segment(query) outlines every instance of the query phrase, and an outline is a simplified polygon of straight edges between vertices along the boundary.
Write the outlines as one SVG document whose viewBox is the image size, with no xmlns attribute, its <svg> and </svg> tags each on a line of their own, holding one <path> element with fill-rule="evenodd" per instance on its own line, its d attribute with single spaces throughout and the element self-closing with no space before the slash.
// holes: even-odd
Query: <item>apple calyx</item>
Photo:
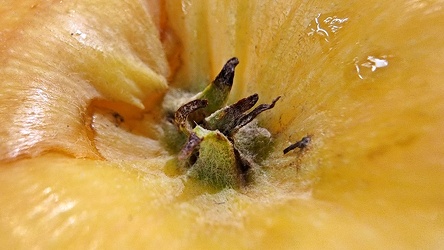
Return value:
<svg viewBox="0 0 444 250">
<path fill-rule="evenodd" d="M 205 184 L 218 189 L 227 188 L 238 188 L 247 184 L 251 176 L 259 167 L 259 163 L 264 153 L 264 148 L 268 148 L 271 144 L 271 134 L 264 128 L 260 128 L 255 118 L 263 112 L 273 108 L 280 97 L 275 98 L 270 104 L 261 104 L 249 112 L 259 100 L 258 94 L 254 94 L 242 99 L 235 103 L 225 107 L 233 83 L 235 68 L 239 62 L 237 58 L 231 58 L 225 65 L 214 81 L 209 84 L 205 89 L 180 106 L 174 113 L 174 118 L 169 121 L 175 125 L 177 136 L 168 136 L 171 143 L 177 143 L 181 145 L 176 158 L 184 164 L 188 176 L 199 180 Z M 163 107 L 172 106 L 167 104 Z M 176 138 L 186 138 L 181 140 Z M 171 127 L 169 131 L 171 135 Z"/>
</svg>

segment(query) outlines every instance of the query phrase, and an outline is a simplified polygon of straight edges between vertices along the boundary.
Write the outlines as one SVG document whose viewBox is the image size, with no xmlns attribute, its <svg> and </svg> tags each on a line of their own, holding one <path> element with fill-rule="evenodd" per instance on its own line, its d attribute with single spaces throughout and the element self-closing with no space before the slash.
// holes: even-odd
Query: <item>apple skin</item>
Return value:
<svg viewBox="0 0 444 250">
<path fill-rule="evenodd" d="M 11 1 L 1 7 L 2 26 L 11 27 L 2 33 L 0 82 L 4 91 L 0 92 L 1 143 L 0 152 L 3 161 L 0 171 L 0 244 L 12 248 L 157 248 L 162 245 L 168 248 L 363 248 L 442 249 L 444 229 L 444 148 L 441 138 L 444 128 L 444 88 L 442 84 L 444 60 L 443 12 L 441 2 L 365 1 L 239 1 L 229 2 L 187 1 L 143 2 L 119 1 L 95 2 Z M 164 170 L 172 160 L 155 142 L 155 137 L 148 139 L 115 126 L 101 112 L 92 117 L 91 126 L 86 126 L 85 117 L 92 100 L 105 100 L 101 107 L 124 107 L 122 113 L 127 115 L 128 106 L 151 114 L 159 104 L 154 97 L 166 91 L 166 78 L 171 85 L 198 91 L 213 78 L 225 61 L 232 56 L 240 59 L 231 100 L 235 100 L 256 92 L 264 102 L 282 94 L 280 105 L 259 121 L 275 136 L 275 150 L 264 164 L 264 173 L 254 184 L 240 190 L 226 189 L 220 192 L 212 192 L 181 176 L 172 175 Z M 306 150 L 281 154 L 284 148 L 309 133 L 313 138 Z M 116 88 L 127 89 L 126 94 L 113 91 L 96 81 L 124 71 Z M 81 43 L 83 31 L 75 25 L 83 25 L 98 34 L 89 45 Z M 369 55 L 387 61 L 388 65 L 371 70 Z M 344 21 L 336 31 L 323 21 L 335 16 Z M 149 129 L 155 128 L 156 119 L 144 114 L 142 123 Z M 181 67 L 174 72 L 171 59 L 180 50 Z M 175 44 L 182 47 L 169 51 L 162 50 Z M 19 155 L 36 157 L 13 161 Z M 329 34 L 328 40 L 316 22 Z M 63 153 L 42 154 L 48 151 L 58 151 Z M 134 92 L 130 80 L 137 83 Z M 101 43 L 104 50 L 96 50 Z"/>
<path fill-rule="evenodd" d="M 4 142 L 0 146 L 0 160 L 4 161 L 23 156 L 37 156 L 43 152 L 53 150 L 60 151 L 79 157 L 102 159 L 92 140 L 95 134 L 89 126 L 93 100 L 106 100 L 118 103 L 133 105 L 133 109 L 150 109 L 150 102 L 144 102 L 166 91 L 170 70 L 158 27 L 152 19 L 147 4 L 135 1 L 95 1 L 65 2 L 25 0 L 26 1 L 6 1 L 1 7 L 3 30 L 1 34 L 2 46 L 0 54 L 2 65 L 0 72 L 0 87 L 4 90 L 0 94 L 0 134 Z"/>
</svg>

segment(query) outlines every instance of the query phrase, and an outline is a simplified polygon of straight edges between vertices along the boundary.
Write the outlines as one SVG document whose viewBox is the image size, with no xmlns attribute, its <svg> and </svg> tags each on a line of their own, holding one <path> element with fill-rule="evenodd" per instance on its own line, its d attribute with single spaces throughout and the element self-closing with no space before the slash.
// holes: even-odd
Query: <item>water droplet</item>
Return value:
<svg viewBox="0 0 444 250">
<path fill-rule="evenodd" d="M 361 79 L 365 79 L 368 75 L 380 68 L 383 68 L 388 66 L 389 65 L 388 58 L 392 57 L 391 56 L 383 55 L 378 57 L 374 56 L 369 56 L 364 60 L 360 60 L 356 57 L 354 60 L 354 64 L 359 78 Z"/>
<path fill-rule="evenodd" d="M 307 34 L 310 36 L 317 36 L 321 38 L 327 42 L 330 42 L 333 36 L 341 29 L 342 29 L 344 25 L 349 19 L 348 17 L 339 17 L 333 14 L 318 14 L 314 19 L 308 26 L 309 31 Z"/>
<path fill-rule="evenodd" d="M 78 37 L 79 37 L 80 40 L 85 40 L 87 36 L 86 34 L 79 30 L 76 30 L 75 33 L 72 34 Z"/>
</svg>

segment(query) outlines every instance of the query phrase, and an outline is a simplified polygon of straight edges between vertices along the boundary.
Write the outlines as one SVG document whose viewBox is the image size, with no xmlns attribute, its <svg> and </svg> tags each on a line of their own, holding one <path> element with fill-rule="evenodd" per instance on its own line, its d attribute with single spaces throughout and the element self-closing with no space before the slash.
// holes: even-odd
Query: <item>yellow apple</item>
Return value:
<svg viewBox="0 0 444 250">
<path fill-rule="evenodd" d="M 0 94 L 0 244 L 8 249 L 51 248 L 191 248 L 195 249 L 284 248 L 337 248 L 444 249 L 444 147 L 441 136 L 444 132 L 444 34 L 443 1 L 287 1 L 236 0 L 232 1 L 116 1 L 85 1 L 6 0 L 1 3 Z M 176 156 L 167 152 L 162 143 L 162 98 L 172 87 L 197 92 L 211 82 L 225 62 L 234 55 L 240 58 L 229 103 L 258 92 L 261 102 L 269 102 L 277 96 L 282 96 L 275 108 L 258 117 L 260 124 L 272 133 L 274 141 L 272 152 L 262 164 L 262 171 L 255 181 L 239 189 L 211 190 L 170 170 Z M 312 138 L 307 148 L 283 154 L 282 150 L 308 134 Z"/>
</svg>

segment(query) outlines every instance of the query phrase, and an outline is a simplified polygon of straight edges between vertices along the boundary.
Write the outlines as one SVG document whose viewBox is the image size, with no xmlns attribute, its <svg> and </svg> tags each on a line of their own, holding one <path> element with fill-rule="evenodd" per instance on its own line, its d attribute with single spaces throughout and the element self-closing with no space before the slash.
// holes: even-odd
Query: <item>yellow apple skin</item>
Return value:
<svg viewBox="0 0 444 250">
<path fill-rule="evenodd" d="M 114 126 L 100 113 L 93 116 L 94 145 L 90 146 L 103 160 L 95 160 L 96 155 L 83 154 L 87 159 L 75 159 L 70 156 L 53 153 L 2 164 L 0 171 L 0 244 L 12 248 L 109 248 L 278 249 L 357 249 L 444 249 L 444 171 L 442 135 L 444 131 L 444 88 L 442 84 L 444 60 L 443 1 L 287 1 L 220 1 L 214 2 L 202 1 L 168 1 L 151 5 L 149 13 L 163 12 L 167 19 L 153 17 L 150 27 L 166 27 L 172 30 L 182 46 L 180 56 L 182 63 L 170 84 L 198 90 L 215 76 L 225 60 L 236 54 L 240 61 L 236 76 L 232 100 L 257 92 L 264 103 L 282 95 L 274 110 L 261 117 L 261 124 L 271 130 L 275 138 L 275 149 L 264 165 L 264 173 L 254 183 L 240 190 L 225 189 L 219 192 L 212 192 L 181 176 L 174 176 L 164 170 L 172 160 L 156 143 L 156 139 L 146 139 Z M 305 151 L 295 150 L 283 156 L 282 149 L 308 134 L 312 136 L 312 142 Z M 81 91 L 92 89 L 105 99 L 139 105 L 121 96 L 106 95 L 106 88 L 86 83 Z M 97 11 L 103 14 L 97 20 L 110 20 L 126 8 Z M 138 27 L 130 17 L 116 22 L 125 27 Z M 372 72 L 370 55 L 382 61 Z M 25 112 L 22 117 L 46 121 L 46 116 L 40 117 Z M 29 68 L 23 76 L 32 80 L 38 77 Z M 69 148 L 68 155 L 77 155 L 81 148 Z M 51 62 L 60 62 L 60 56 L 48 54 Z M 2 126 L 15 126 L 6 115 Z M 26 13 L 39 31 L 39 19 L 34 20 L 31 14 Z M 64 70 L 54 70 L 54 76 L 67 76 Z M 44 44 L 45 39 L 18 44 Z M 143 124 L 156 124 L 145 116 Z M 67 100 L 77 100 L 77 95 L 67 95 Z M 107 60 L 94 58 L 91 65 Z M 46 24 L 56 25 L 52 18 L 48 17 Z M 335 29 L 329 17 L 337 17 Z M 80 74 L 90 68 L 76 68 Z M 127 14 L 132 13 L 140 8 L 130 8 Z M 79 119 L 77 112 L 68 119 Z M 118 41 L 115 46 L 126 44 L 135 44 Z M 29 98 L 36 98 L 36 93 L 28 93 Z M 64 131 L 69 140 L 74 134 Z M 8 95 L 2 93 L 1 105 Z M 167 69 L 158 75 L 167 77 Z M 61 48 L 67 44 L 55 42 Z M 47 78 L 55 87 L 59 84 Z M 145 146 L 150 153 L 142 153 Z M 88 140 L 77 134 L 77 139 Z M 61 124 L 70 123 L 60 119 Z"/>
<path fill-rule="evenodd" d="M 3 141 L 0 146 L 0 161 L 22 156 L 37 156 L 42 152 L 53 150 L 61 151 L 78 157 L 101 158 L 100 154 L 92 141 L 94 133 L 90 128 L 90 107 L 93 100 L 106 100 L 131 104 L 140 109 L 145 108 L 144 101 L 167 90 L 167 78 L 170 74 L 167 59 L 161 43 L 158 28 L 152 20 L 147 4 L 134 1 L 95 1 L 65 2 L 27 0 L 23 1 L 4 1 L 0 9 L 2 16 L 2 24 L 0 60 L 2 64 L 0 71 L 0 121 L 0 135 Z"/>
</svg>

